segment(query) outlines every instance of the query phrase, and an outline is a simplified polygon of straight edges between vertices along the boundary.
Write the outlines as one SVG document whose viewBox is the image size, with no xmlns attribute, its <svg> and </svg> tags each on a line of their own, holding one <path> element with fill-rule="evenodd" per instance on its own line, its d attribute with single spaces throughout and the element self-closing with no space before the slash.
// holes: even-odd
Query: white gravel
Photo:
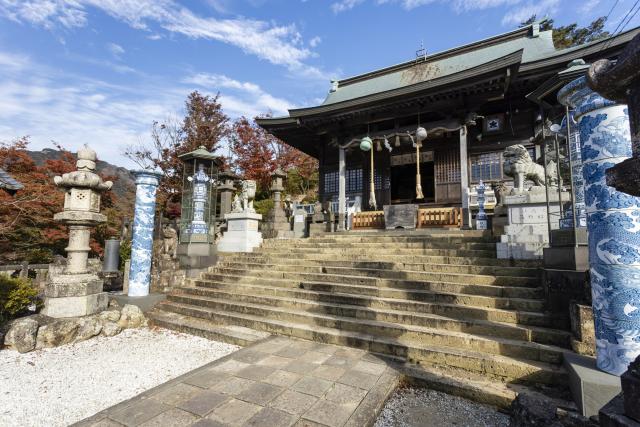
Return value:
<svg viewBox="0 0 640 427">
<path fill-rule="evenodd" d="M 167 330 L 129 329 L 114 337 L 100 337 L 75 344 L 23 354 L 9 350 L 0 350 L 0 426 L 65 426 L 83 419 L 124 400 L 237 350 L 239 347 Z"/>
<path fill-rule="evenodd" d="M 496 408 L 478 403 L 459 397 L 428 389 L 414 388 L 409 387 L 399 389 L 389 398 L 376 422 L 374 427 L 424 427 L 428 426 L 447 427 L 508 427 L 510 423 L 510 416 L 499 412 Z"/>
</svg>

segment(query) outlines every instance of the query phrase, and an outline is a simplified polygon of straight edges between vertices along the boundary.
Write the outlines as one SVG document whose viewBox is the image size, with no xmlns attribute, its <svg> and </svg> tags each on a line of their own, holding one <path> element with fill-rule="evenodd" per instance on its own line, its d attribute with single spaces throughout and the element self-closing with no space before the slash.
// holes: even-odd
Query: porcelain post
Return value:
<svg viewBox="0 0 640 427">
<path fill-rule="evenodd" d="M 593 310 L 595 326 L 597 367 L 616 376 L 622 374 L 630 363 L 640 354 L 640 199 L 618 191 L 606 185 L 605 171 L 631 156 L 631 141 L 627 106 L 604 98 L 587 87 L 586 78 L 582 77 L 568 84 L 557 94 L 560 102 L 575 109 L 575 117 L 579 128 L 586 206 Z"/>
<path fill-rule="evenodd" d="M 156 198 L 157 189 L 161 175 L 159 172 L 141 170 L 132 172 L 136 179 L 136 195 L 132 242 L 131 249 L 131 258 L 128 293 L 129 296 L 148 296 L 151 279 L 151 271 L 153 238 Z"/>
</svg>

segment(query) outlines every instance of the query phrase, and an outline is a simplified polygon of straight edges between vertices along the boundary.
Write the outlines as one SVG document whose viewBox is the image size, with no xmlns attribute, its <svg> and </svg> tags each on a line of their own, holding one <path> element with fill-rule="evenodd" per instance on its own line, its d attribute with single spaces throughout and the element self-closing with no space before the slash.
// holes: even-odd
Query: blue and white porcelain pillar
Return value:
<svg viewBox="0 0 640 427">
<path fill-rule="evenodd" d="M 560 90 L 558 97 L 560 102 L 575 109 L 575 117 L 579 126 L 589 241 L 589 253 L 594 321 L 595 325 L 597 366 L 602 370 L 615 375 L 623 374 L 630 362 L 640 355 L 640 198 L 630 196 L 606 185 L 605 171 L 609 168 L 631 156 L 631 144 L 628 111 L 626 106 L 604 98 L 587 87 L 586 78 L 582 77 L 573 81 Z"/>
<path fill-rule="evenodd" d="M 131 253 L 131 258 L 129 278 L 128 296 L 147 296 L 149 292 L 151 277 L 152 250 L 157 187 L 162 173 L 146 170 L 132 171 L 135 178 L 136 188 L 136 195 Z"/>
</svg>

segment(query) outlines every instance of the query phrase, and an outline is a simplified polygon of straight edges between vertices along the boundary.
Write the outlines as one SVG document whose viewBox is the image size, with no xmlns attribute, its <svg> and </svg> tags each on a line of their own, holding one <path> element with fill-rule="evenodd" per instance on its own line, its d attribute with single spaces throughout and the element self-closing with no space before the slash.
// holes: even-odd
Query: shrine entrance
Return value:
<svg viewBox="0 0 640 427">
<path fill-rule="evenodd" d="M 426 161 L 420 163 L 421 183 L 424 199 L 418 200 L 415 199 L 416 193 L 416 163 L 392 165 L 390 169 L 391 204 L 424 203 L 431 203 L 435 202 L 434 161 Z"/>
</svg>

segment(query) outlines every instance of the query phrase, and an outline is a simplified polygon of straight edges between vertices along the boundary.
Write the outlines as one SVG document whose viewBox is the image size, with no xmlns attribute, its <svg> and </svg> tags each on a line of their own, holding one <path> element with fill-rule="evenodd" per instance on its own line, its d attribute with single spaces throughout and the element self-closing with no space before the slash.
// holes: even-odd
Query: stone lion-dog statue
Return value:
<svg viewBox="0 0 640 427">
<path fill-rule="evenodd" d="M 241 196 L 243 211 L 248 212 L 255 213 L 254 204 L 254 200 L 257 186 L 256 181 L 252 180 L 243 180 L 241 188 Z"/>
<path fill-rule="evenodd" d="M 514 179 L 514 187 L 513 192 L 520 193 L 524 191 L 524 183 L 525 179 L 533 180 L 534 185 L 544 187 L 545 185 L 545 171 L 543 167 L 532 160 L 527 149 L 522 144 L 516 144 L 506 148 L 503 154 L 503 168 L 504 174 Z"/>
</svg>

